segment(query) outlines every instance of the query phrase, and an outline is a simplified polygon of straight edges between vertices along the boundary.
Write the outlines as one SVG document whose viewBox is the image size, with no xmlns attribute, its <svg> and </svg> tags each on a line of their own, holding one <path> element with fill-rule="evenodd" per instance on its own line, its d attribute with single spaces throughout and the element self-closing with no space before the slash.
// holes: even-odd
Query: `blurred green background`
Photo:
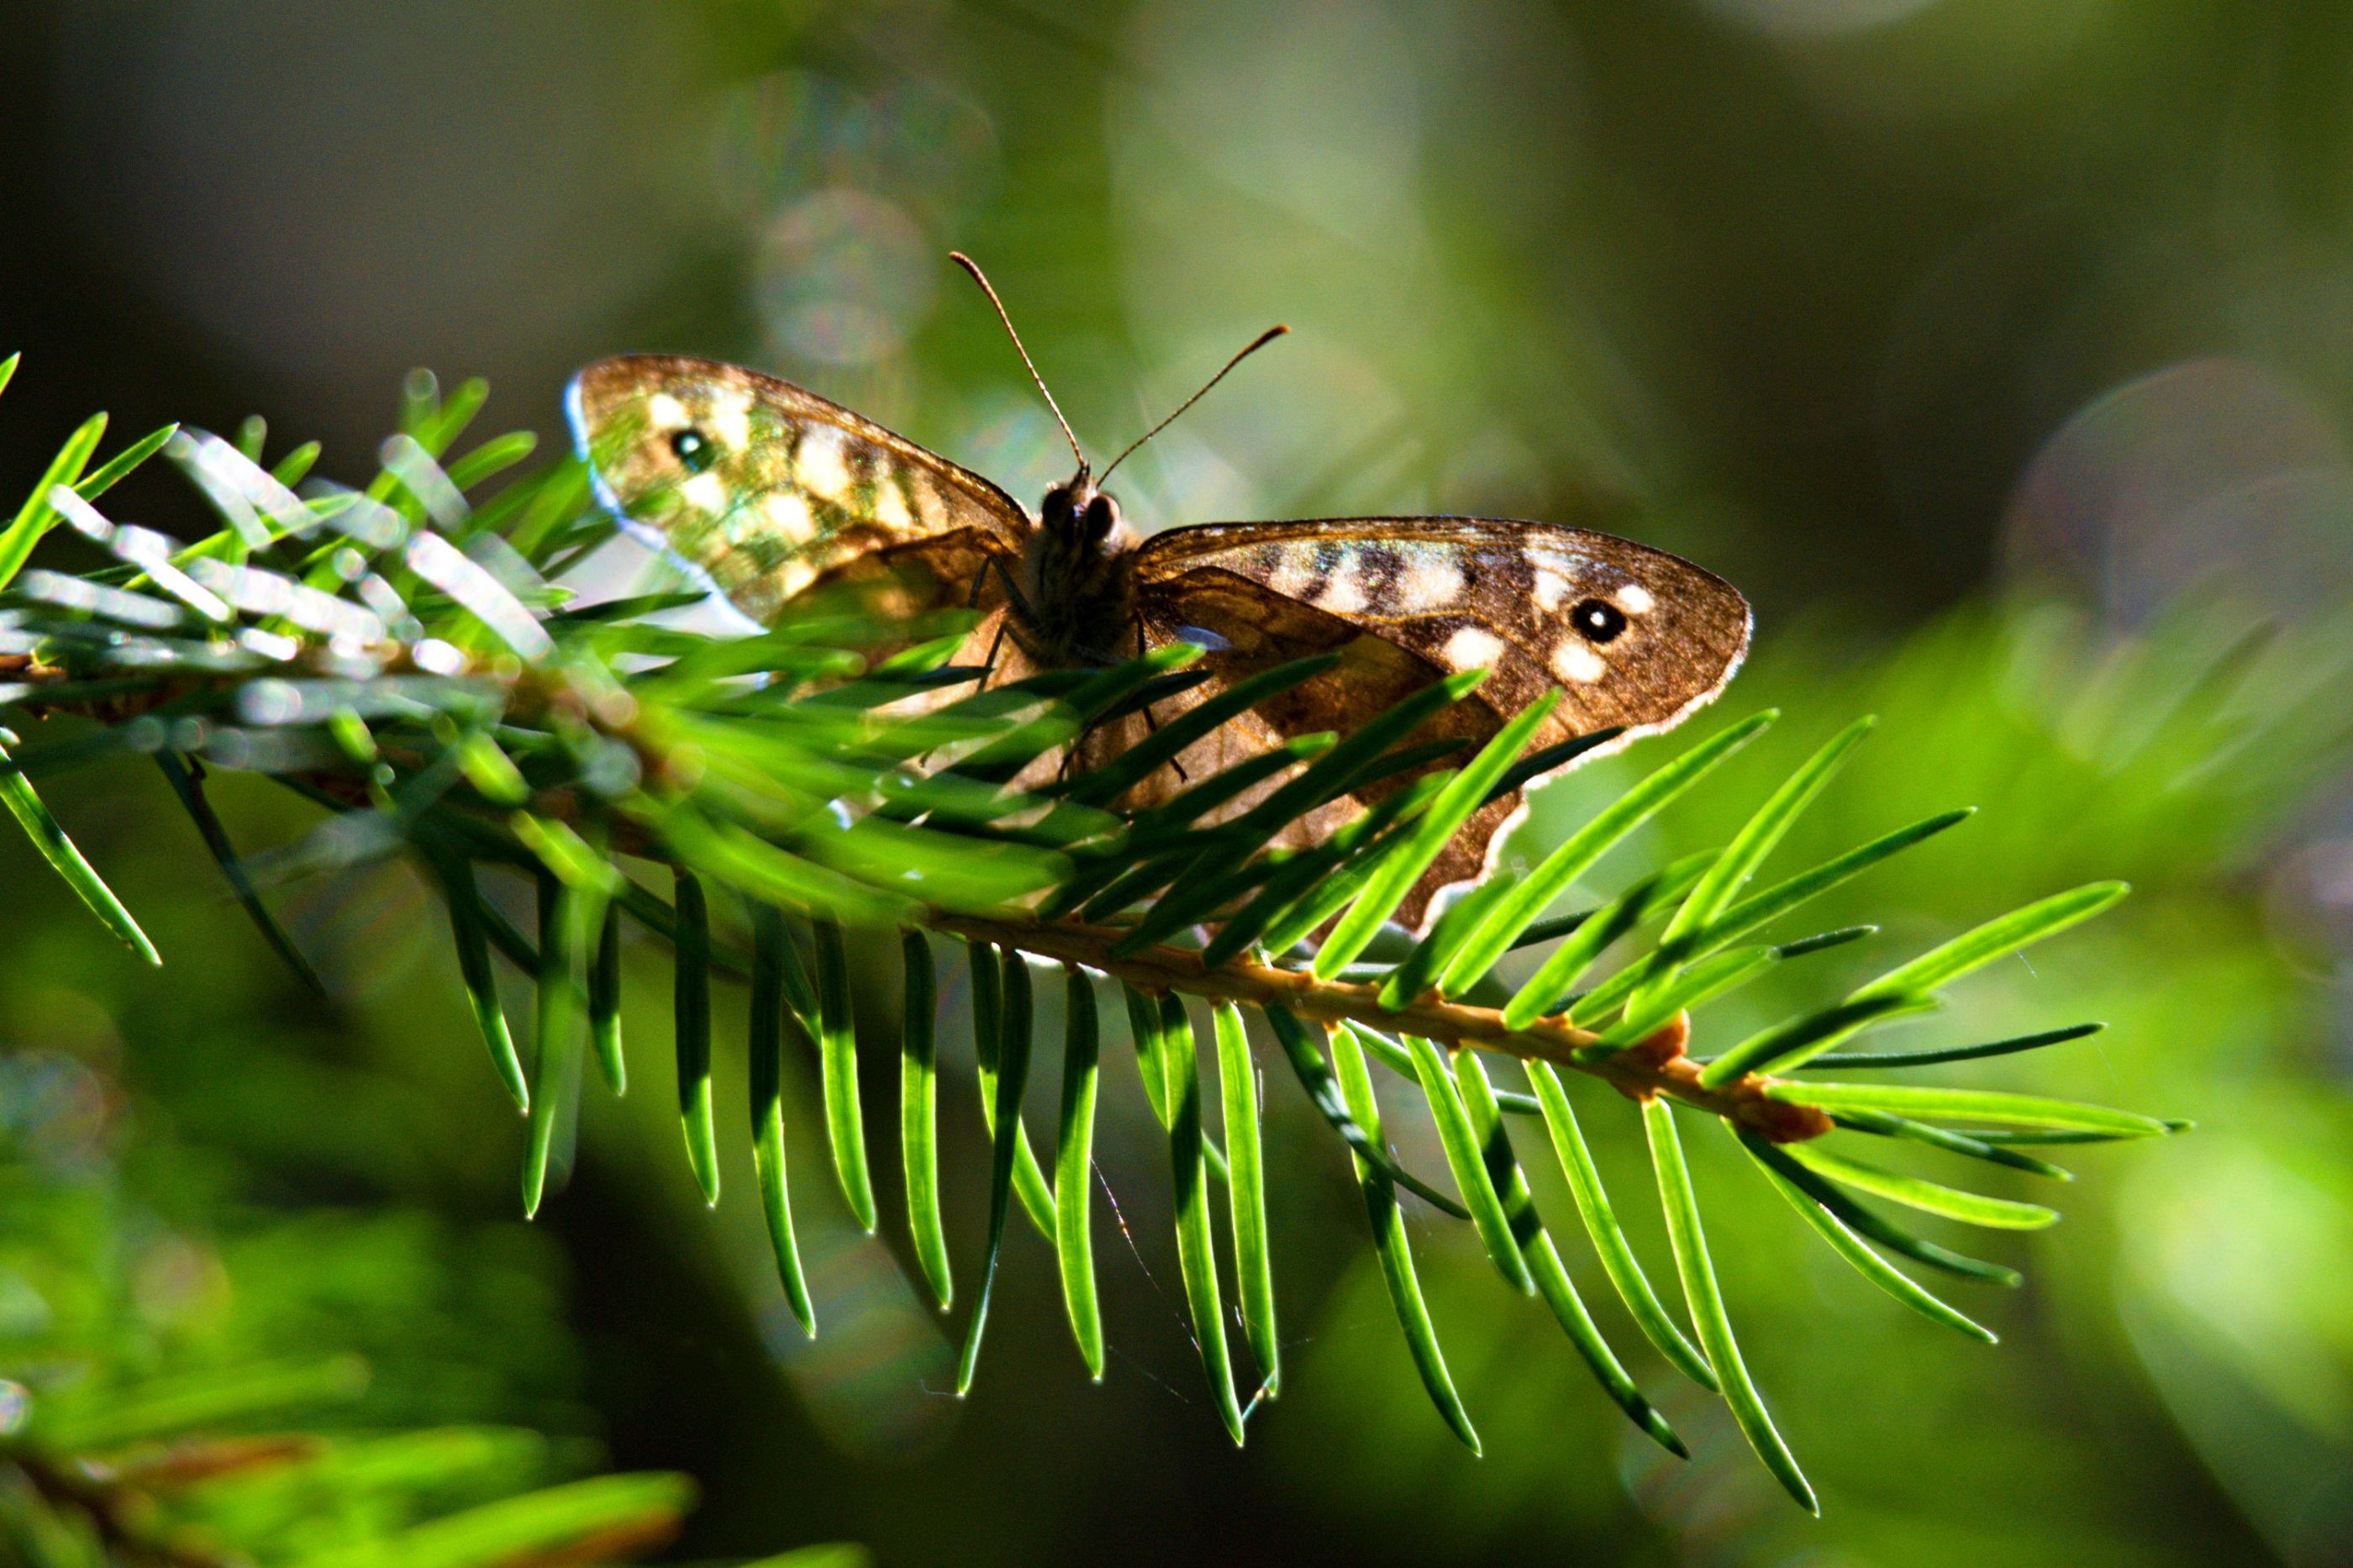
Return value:
<svg viewBox="0 0 2353 1568">
<path fill-rule="evenodd" d="M 1363 510 L 1494 512 L 1598 523 L 1683 552 L 1739 583 L 1758 606 L 1757 653 L 1723 710 L 1790 714 L 1715 798 L 1728 810 L 1859 710 L 1887 721 L 1787 853 L 1816 856 L 1948 804 L 1989 809 L 1828 912 L 1882 922 L 1854 973 L 2023 899 L 2108 874 L 2140 889 L 2117 916 L 1972 983 L 1939 1041 L 2104 1016 L 2107 1034 L 1972 1077 L 2199 1120 L 2187 1140 L 2085 1152 L 2060 1227 L 2004 1245 L 2029 1288 L 1962 1299 L 2005 1338 L 1994 1350 L 1943 1335 L 1862 1289 L 1715 1139 L 1694 1143 L 1736 1321 L 1828 1517 L 1789 1510 L 1716 1407 L 1637 1366 L 1698 1452 L 1681 1467 L 1623 1426 L 1534 1304 L 1503 1298 L 1462 1228 L 1416 1219 L 1433 1303 L 1489 1458 L 1456 1447 L 1424 1403 L 1388 1314 L 1339 1152 L 1283 1079 L 1271 1085 L 1279 1280 L 1297 1369 L 1237 1454 L 1208 1408 L 1176 1302 L 1162 1157 L 1131 1069 L 1110 1072 L 1098 1160 L 1123 1223 L 1102 1232 L 1112 1373 L 1091 1388 L 1066 1341 L 1045 1247 L 1017 1228 L 979 1388 L 955 1402 L 944 1331 L 900 1275 L 900 1242 L 859 1237 L 820 1177 L 801 1204 L 824 1337 L 803 1344 L 779 1303 L 744 1162 L 715 1215 L 701 1210 L 665 1100 L 667 1006 L 657 985 L 629 1018 L 638 1094 L 593 1105 L 569 1186 L 528 1231 L 512 1217 L 522 1130 L 480 1058 L 433 900 L 396 868 L 294 886 L 280 903 L 335 995 L 307 998 L 237 912 L 161 779 L 123 763 L 47 786 L 60 814 L 158 940 L 166 967 L 138 969 L 13 840 L 1 845 L 0 1027 L 21 1135 L 27 1083 L 110 1098 L 108 1136 L 191 1163 L 159 1189 L 213 1259 L 154 1310 L 199 1325 L 237 1311 L 233 1280 L 335 1251 L 365 1283 L 279 1328 L 372 1354 L 377 1416 L 513 1420 L 702 1482 L 681 1560 L 855 1539 L 889 1563 L 1615 1561 L 1646 1563 L 2353 1563 L 2353 802 L 2344 747 L 2353 546 L 2353 9 L 2316 0 L 1478 0 L 1458 5 L 921 0 L 870 5 L 10 0 L 0 11 L 0 348 L 26 354 L 0 418 L 0 493 L 16 493 L 88 411 L 325 439 L 328 474 L 363 476 L 411 366 L 492 379 L 492 421 L 556 434 L 558 389 L 575 364 L 627 348 L 706 352 L 788 374 L 1032 497 L 1068 460 L 952 247 L 986 265 L 1090 449 L 1114 451 L 1269 321 L 1295 331 L 1126 468 L 1119 489 L 1137 525 Z M 978 1240 L 983 1152 L 968 1077 L 950 1076 L 944 1116 L 960 1268 Z M 296 838 L 313 815 L 259 779 L 224 778 L 216 798 L 248 848 Z M 1638 1238 L 1663 1258 L 1629 1115 L 1590 1114 Z M 1658 744 L 1541 796 L 1527 844 L 1554 836 Z M 117 512 L 170 526 L 185 498 L 142 474 Z M 1704 802 L 1650 835 L 1662 857 L 1726 827 Z M 1409 1163 L 1438 1164 L 1427 1128 L 1398 1121 Z"/>
</svg>

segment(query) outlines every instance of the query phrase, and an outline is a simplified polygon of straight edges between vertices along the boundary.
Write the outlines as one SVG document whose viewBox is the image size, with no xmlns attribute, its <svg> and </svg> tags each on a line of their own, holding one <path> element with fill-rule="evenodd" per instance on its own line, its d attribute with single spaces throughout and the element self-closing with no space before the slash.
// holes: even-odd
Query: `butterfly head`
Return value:
<svg viewBox="0 0 2353 1568">
<path fill-rule="evenodd" d="M 1124 524 L 1117 501 L 1110 492 L 1098 488 L 1090 470 L 1083 465 L 1071 479 L 1048 489 L 1040 505 L 1040 530 L 1060 552 L 1071 556 L 1115 553 L 1133 546 L 1135 539 Z"/>
<path fill-rule="evenodd" d="M 1072 479 L 1048 490 L 1041 503 L 1039 518 L 1042 550 L 1031 552 L 1050 573 L 1077 574 L 1084 562 L 1107 558 L 1131 552 L 1139 541 L 1122 524 L 1116 500 L 1100 486 L 1073 431 L 1021 341 L 999 296 L 977 264 L 960 252 L 952 252 L 950 259 L 964 269 L 985 294 L 1070 446 L 1077 468 Z M 1120 452 L 1103 470 L 1103 479 L 1188 409 L 1249 355 L 1290 330 L 1279 324 L 1260 334 L 1172 413 Z"/>
</svg>

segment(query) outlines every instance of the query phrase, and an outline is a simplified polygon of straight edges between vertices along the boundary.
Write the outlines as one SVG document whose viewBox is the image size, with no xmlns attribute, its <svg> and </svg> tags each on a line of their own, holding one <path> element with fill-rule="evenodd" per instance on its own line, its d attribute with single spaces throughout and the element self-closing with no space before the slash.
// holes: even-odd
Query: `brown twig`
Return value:
<svg viewBox="0 0 2353 1568">
<path fill-rule="evenodd" d="M 1599 1037 L 1556 1019 L 1540 1020 L 1524 1030 L 1509 1026 L 1499 1011 L 1426 995 L 1396 1010 L 1385 1008 L 1372 984 L 1324 981 L 1306 973 L 1240 960 L 1208 967 L 1194 951 L 1160 947 L 1130 956 L 1112 955 L 1125 931 L 1068 922 L 1020 922 L 942 913 L 931 916 L 933 929 L 1095 969 L 1154 993 L 1171 992 L 1259 1006 L 1276 1005 L 1326 1026 L 1351 1022 L 1549 1063 L 1601 1079 L 1637 1100 L 1662 1094 L 1725 1118 L 1778 1142 L 1800 1142 L 1827 1133 L 1832 1125 L 1824 1111 L 1767 1098 L 1768 1078 L 1752 1074 L 1716 1089 L 1701 1084 L 1698 1067 L 1683 1054 L 1688 1025 L 1681 1018 L 1635 1047 L 1606 1054 L 1593 1052 Z"/>
</svg>

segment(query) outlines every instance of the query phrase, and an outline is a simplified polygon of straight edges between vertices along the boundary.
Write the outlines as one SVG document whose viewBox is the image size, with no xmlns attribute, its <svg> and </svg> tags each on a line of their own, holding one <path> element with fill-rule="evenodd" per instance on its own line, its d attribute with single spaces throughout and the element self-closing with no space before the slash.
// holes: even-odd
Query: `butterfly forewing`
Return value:
<svg viewBox="0 0 2353 1568">
<path fill-rule="evenodd" d="M 604 360 L 579 373 L 570 394 L 570 418 L 604 500 L 633 529 L 708 578 L 738 611 L 761 625 L 772 624 L 787 601 L 844 578 L 890 586 L 887 611 L 911 613 L 970 599 L 991 559 L 1017 556 L 1029 525 L 1021 507 L 990 482 L 821 397 L 776 378 L 710 360 L 641 354 Z"/>
<path fill-rule="evenodd" d="M 1136 558 L 1136 601 L 1147 644 L 1183 640 L 1200 645 L 1213 679 L 1187 696 L 1204 701 L 1223 685 L 1312 652 L 1338 652 L 1335 668 L 1212 734 L 1130 798 L 1142 805 L 1230 760 L 1303 731 L 1352 729 L 1434 680 L 1472 668 L 1491 672 L 1472 698 L 1443 710 L 1413 738 L 1482 743 L 1550 686 L 1564 697 L 1532 744 L 1536 749 L 1612 726 L 1636 735 L 1670 727 L 1720 691 L 1744 657 L 1751 621 L 1745 599 L 1726 583 L 1672 555 L 1588 531 L 1533 522 L 1463 518 L 1380 518 L 1185 528 L 1148 539 Z M 1518 791 L 1487 805 L 1464 826 L 1400 909 L 1400 917 L 1419 927 L 1439 889 L 1477 876 L 1521 801 Z M 1362 805 L 1355 799 L 1337 802 L 1287 831 L 1284 842 L 1314 842 Z M 1410 781 L 1409 772 L 1381 781 L 1367 799 Z M 1096 742 L 1107 751 L 1134 742 L 1123 734 Z"/>
<path fill-rule="evenodd" d="M 1640 731 L 1670 725 L 1720 689 L 1745 654 L 1749 628 L 1748 605 L 1729 584 L 1671 554 L 1590 531 L 1535 522 L 1470 518 L 1376 518 L 1188 528 L 1155 536 L 1140 551 L 1138 574 L 1145 610 L 1182 622 L 1198 590 L 1228 577 L 1241 577 L 1415 653 L 1440 673 L 1488 668 L 1485 700 L 1514 712 L 1551 685 L 1563 690 L 1560 716 L 1577 733 L 1614 725 Z"/>
</svg>

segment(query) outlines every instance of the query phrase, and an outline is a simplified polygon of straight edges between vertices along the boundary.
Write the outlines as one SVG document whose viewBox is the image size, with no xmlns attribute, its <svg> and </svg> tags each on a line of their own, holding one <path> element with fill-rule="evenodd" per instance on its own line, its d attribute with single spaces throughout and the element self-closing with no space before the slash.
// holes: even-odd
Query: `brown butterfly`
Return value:
<svg viewBox="0 0 2353 1568">
<path fill-rule="evenodd" d="M 1541 748 L 1614 725 L 1631 737 L 1672 727 L 1715 696 L 1737 669 L 1749 640 L 1749 606 L 1731 584 L 1672 555 L 1592 531 L 1534 521 L 1466 517 L 1378 517 L 1183 527 L 1140 538 L 1125 525 L 1052 404 L 1079 465 L 1073 478 L 1047 490 L 1036 519 L 991 482 L 815 394 L 749 369 L 684 356 L 629 355 L 600 361 L 580 372 L 568 392 L 568 417 L 602 499 L 631 529 L 696 570 L 751 621 L 771 625 L 795 599 L 839 584 L 880 584 L 904 614 L 971 603 L 985 613 L 967 647 L 1000 678 L 1109 664 L 1177 641 L 1198 645 L 1208 678 L 1176 696 L 1087 732 L 1072 763 L 1086 769 L 1135 744 L 1149 729 L 1256 672 L 1321 652 L 1339 656 L 1333 668 L 1213 731 L 1122 798 L 1139 809 L 1296 734 L 1350 728 L 1440 678 L 1477 668 L 1491 672 L 1471 698 L 1444 709 L 1414 738 L 1480 743 L 1550 687 L 1564 694 L 1533 743 Z M 1398 917 L 1419 928 L 1439 889 L 1476 877 L 1522 803 L 1516 791 L 1475 813 L 1413 890 Z M 1364 801 L 1342 799 L 1290 826 L 1278 844 L 1314 844 L 1363 810 Z M 1205 819 L 1229 820 L 1281 784 L 1280 774 Z M 1281 327 L 1238 353 L 1183 409 Z M 1409 773 L 1381 781 L 1374 795 L 1410 782 Z"/>
</svg>

